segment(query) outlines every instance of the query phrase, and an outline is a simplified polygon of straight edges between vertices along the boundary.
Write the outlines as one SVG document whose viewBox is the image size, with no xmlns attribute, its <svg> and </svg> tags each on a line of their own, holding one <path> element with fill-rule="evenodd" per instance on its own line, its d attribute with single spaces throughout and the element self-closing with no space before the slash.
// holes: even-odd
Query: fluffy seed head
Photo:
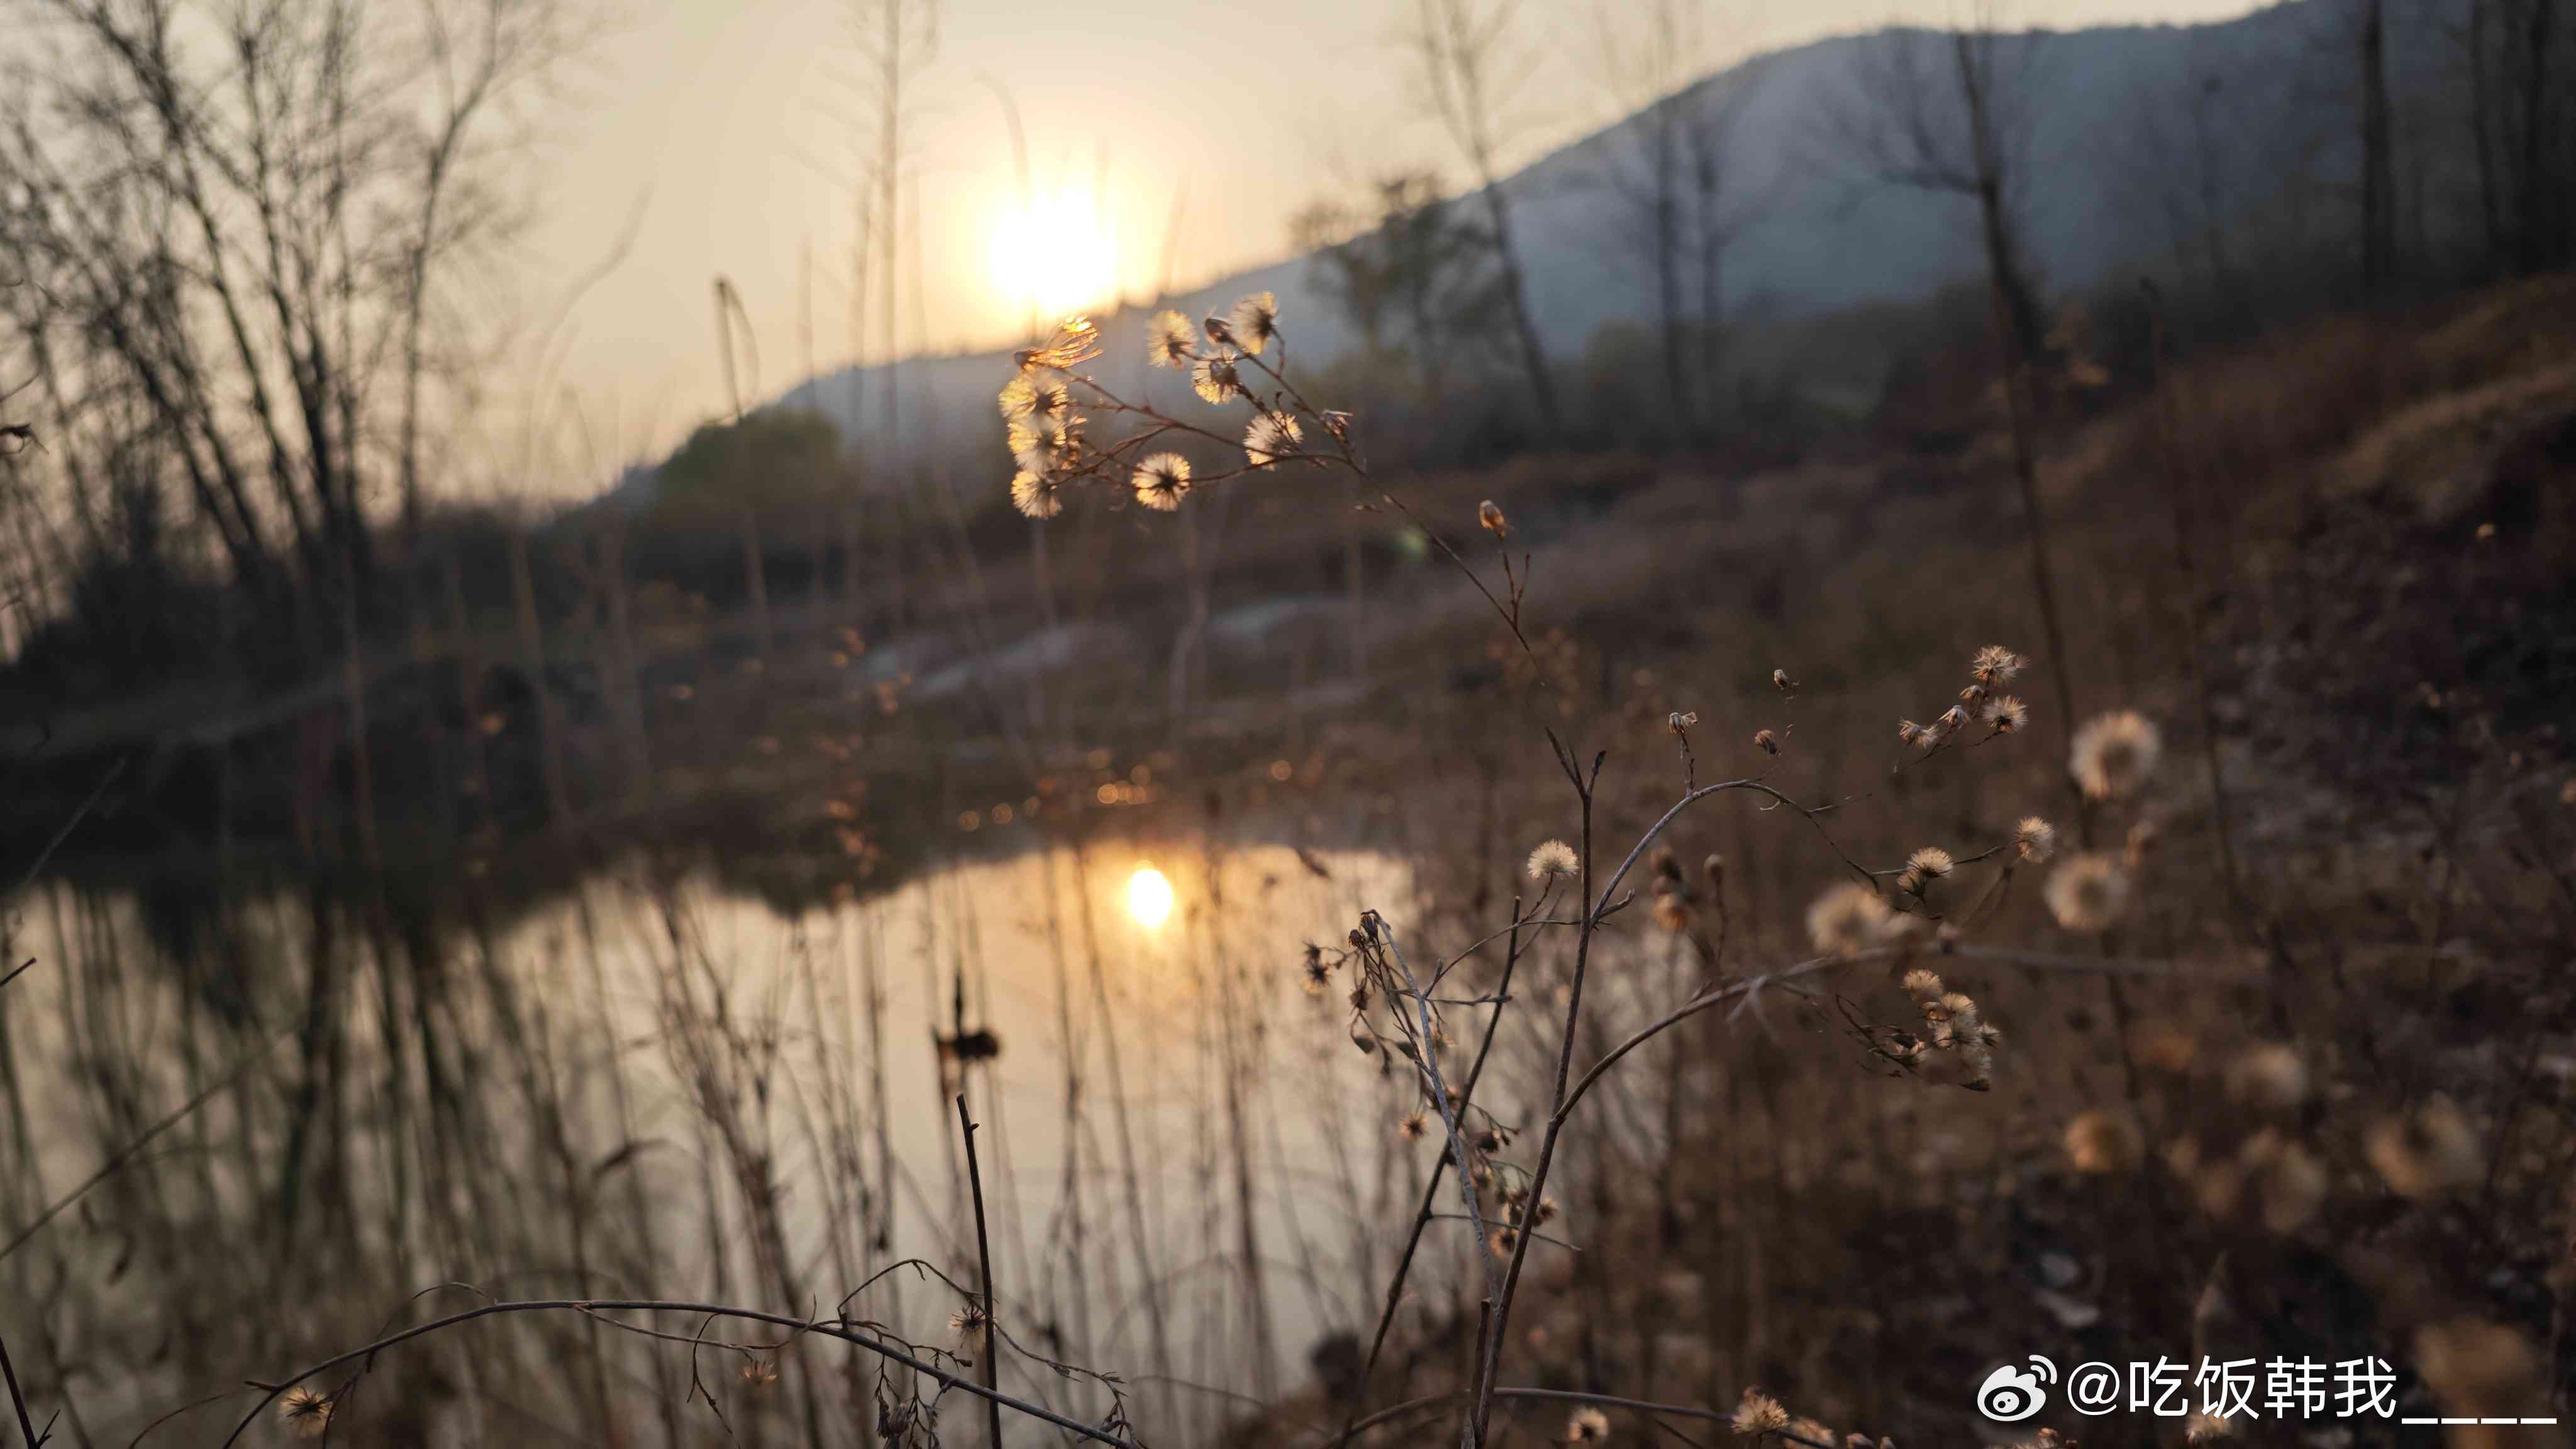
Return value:
<svg viewBox="0 0 2576 1449">
<path fill-rule="evenodd" d="M 1010 487 L 1012 501 L 1016 509 L 1025 516 L 1040 520 L 1052 518 L 1060 514 L 1063 506 L 1059 481 L 1049 476 L 1023 469 L 1015 474 Z"/>
<path fill-rule="evenodd" d="M 1991 684 L 2011 679 L 2021 671 L 2027 661 L 2011 650 L 2001 645 L 1989 645 L 1978 650 L 1972 661 L 1971 669 L 1972 677 L 1981 684 Z"/>
<path fill-rule="evenodd" d="M 1265 411 L 1252 418 L 1243 437 L 1249 465 L 1256 468 L 1269 468 L 1285 457 L 1294 455 L 1302 438 L 1302 430 L 1296 418 L 1286 412 Z"/>
<path fill-rule="evenodd" d="M 1766 728 L 1757 731 L 1753 739 L 1754 745 L 1768 755 L 1777 756 L 1780 750 L 1778 738 L 1774 731 Z"/>
<path fill-rule="evenodd" d="M 2060 924 L 2070 930 L 2096 934 L 2116 924 L 2126 909 L 2130 892 L 2130 878 L 2115 859 L 2101 853 L 2088 853 L 2067 860 L 2052 873 L 2044 892 L 2045 902 Z"/>
<path fill-rule="evenodd" d="M 1481 526 L 1499 538 L 1508 538 L 1511 531 L 1511 526 L 1502 509 L 1490 498 L 1479 502 L 1478 513 Z"/>
<path fill-rule="evenodd" d="M 2128 1172 L 2137 1166 L 2143 1154 L 2143 1139 L 2134 1121 L 2125 1114 L 2102 1109 L 2092 1109 L 2075 1115 L 2065 1129 L 2064 1144 L 2069 1160 L 2080 1173 L 2104 1175 Z"/>
<path fill-rule="evenodd" d="M 279 1401 L 278 1415 L 293 1435 L 300 1438 L 319 1438 L 327 1431 L 334 1406 L 332 1400 L 301 1384 L 288 1390 Z"/>
<path fill-rule="evenodd" d="M 2153 773 L 2161 752 L 2160 734 L 2152 723 L 2134 711 L 2123 710 L 2097 715 L 2079 728 L 2071 744 L 2069 769 L 2087 796 L 2097 799 L 2121 799 L 2135 792 Z"/>
<path fill-rule="evenodd" d="M 1265 291 L 1249 295 L 1237 301 L 1227 314 L 1225 321 L 1230 340 L 1248 354 L 1260 355 L 1278 335 L 1279 310 L 1273 293 Z"/>
<path fill-rule="evenodd" d="M 1229 348 L 1220 346 L 1211 353 L 1194 360 L 1191 371 L 1193 389 L 1202 400 L 1211 404 L 1221 404 L 1243 393 L 1235 353 Z"/>
<path fill-rule="evenodd" d="M 1997 734 L 2011 733 L 2026 727 L 2029 709 L 2021 700 L 2011 696 L 1998 696 L 1987 703 L 1983 712 L 1983 717 L 1992 730 Z"/>
<path fill-rule="evenodd" d="M 1022 370 L 1069 370 L 1100 355 L 1097 327 L 1086 317 L 1074 316 L 1062 321 L 1048 341 L 1039 347 L 1021 350 L 1015 357 Z"/>
<path fill-rule="evenodd" d="M 1187 459 L 1176 453 L 1164 452 L 1150 456 L 1141 462 L 1132 476 L 1131 483 L 1139 503 L 1156 511 L 1175 512 L 1191 486 L 1191 467 Z"/>
<path fill-rule="evenodd" d="M 2054 852 L 2056 840 L 2056 828 L 2043 818 L 2034 815 L 2025 817 L 2016 825 L 2014 845 L 2017 856 L 2023 860 L 2035 863 L 2045 862 Z"/>
<path fill-rule="evenodd" d="M 1565 1435 L 1565 1443 L 1595 1443 L 1605 1441 L 1609 1436 L 1609 1422 L 1606 1415 L 1597 1408 L 1586 1407 L 1577 1410 L 1570 1416 Z"/>
<path fill-rule="evenodd" d="M 1148 328 L 1148 357 L 1151 364 L 1158 367 L 1177 369 L 1189 366 L 1196 356 L 1197 332 L 1185 316 L 1176 310 L 1164 310 L 1153 319 Z"/>
<path fill-rule="evenodd" d="M 1787 1427 L 1789 1420 L 1787 1412 L 1778 1401 L 1752 1388 L 1747 1388 L 1732 1416 L 1731 1426 L 1738 1435 L 1751 1437 L 1777 1432 Z"/>
<path fill-rule="evenodd" d="M 2306 1100 L 2309 1090 L 2309 1077 L 2303 1061 L 2296 1049 L 2286 1043 L 2264 1042 L 2249 1047 L 2230 1061 L 2224 1074 L 2227 1092 L 2239 1102 L 2261 1110 L 2279 1113 L 2292 1112 Z"/>
<path fill-rule="evenodd" d="M 1806 917 L 1813 946 L 1821 955 L 1849 955 L 1881 945 L 1889 933 L 1891 912 L 1876 891 L 1855 881 L 1847 881 L 1828 889 L 1812 903 Z"/>
<path fill-rule="evenodd" d="M 1534 880 L 1545 882 L 1559 877 L 1573 875 L 1579 868 L 1579 859 L 1573 847 L 1559 839 L 1549 839 L 1533 849 L 1527 861 L 1527 873 Z"/>
<path fill-rule="evenodd" d="M 2464 1113 L 2446 1096 L 2437 1094 L 2414 1110 L 2376 1122 L 2365 1135 L 2365 1154 L 2394 1192 L 2411 1199 L 2428 1199 L 2477 1182 L 2483 1170 L 2483 1153 Z"/>
</svg>

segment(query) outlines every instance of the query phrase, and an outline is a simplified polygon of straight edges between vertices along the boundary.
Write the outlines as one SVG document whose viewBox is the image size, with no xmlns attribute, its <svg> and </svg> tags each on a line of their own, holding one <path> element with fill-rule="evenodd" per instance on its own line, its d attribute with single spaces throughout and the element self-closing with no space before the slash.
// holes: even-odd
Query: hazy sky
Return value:
<svg viewBox="0 0 2576 1449">
<path fill-rule="evenodd" d="M 1396 167 L 1434 165 L 1455 180 L 1462 170 L 1439 128 L 1425 120 L 1397 40 L 1409 0 L 941 0 L 938 56 L 923 76 L 909 150 L 919 232 L 899 293 L 904 350 L 1005 343 L 1021 329 L 1029 291 L 1153 293 L 1177 197 L 1183 200 L 1170 280 L 1182 286 L 1285 254 L 1289 219 L 1302 204 Z M 723 405 L 710 290 L 720 272 L 740 291 L 754 331 L 764 394 L 801 375 L 800 257 L 811 254 L 811 358 L 825 369 L 853 357 L 848 317 L 859 111 L 849 0 L 638 0 L 582 56 L 526 173 L 541 214 L 527 245 L 525 288 L 558 297 L 606 254 L 641 198 L 642 223 L 625 258 L 576 308 L 563 373 L 612 452 L 632 456 L 666 445 Z M 1525 160 L 1624 113 L 1599 57 L 1602 4 L 1624 16 L 1623 0 L 1521 0 L 1516 29 L 1533 69 L 1515 104 L 1514 161 Z M 1899 20 L 1942 20 L 1946 0 L 1708 1 L 1693 71 L 1705 73 L 1748 53 Z M 2021 0 L 2008 22 L 2064 28 L 2107 22 L 2192 20 L 2244 12 L 2246 0 Z M 1022 114 L 1044 227 L 1011 227 L 1019 193 L 998 83 Z M 997 248 L 996 235 L 1049 237 L 1042 247 Z"/>
</svg>

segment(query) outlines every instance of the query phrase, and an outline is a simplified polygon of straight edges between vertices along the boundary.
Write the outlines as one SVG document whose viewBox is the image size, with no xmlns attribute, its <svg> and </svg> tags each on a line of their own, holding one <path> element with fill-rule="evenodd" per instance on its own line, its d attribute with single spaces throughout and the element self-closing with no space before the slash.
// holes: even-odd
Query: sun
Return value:
<svg viewBox="0 0 2576 1449">
<path fill-rule="evenodd" d="M 1132 917 L 1148 930 L 1159 929 L 1169 917 L 1173 909 L 1175 897 L 1171 883 L 1159 870 L 1148 864 L 1140 864 L 1129 879 L 1127 891 L 1127 906 Z"/>
<path fill-rule="evenodd" d="M 1003 207 L 992 237 L 990 263 L 994 288 L 1011 303 L 1041 321 L 1105 302 L 1113 288 L 1116 251 L 1114 230 L 1085 189 L 1068 187 L 1032 194 L 1025 204 Z"/>
</svg>

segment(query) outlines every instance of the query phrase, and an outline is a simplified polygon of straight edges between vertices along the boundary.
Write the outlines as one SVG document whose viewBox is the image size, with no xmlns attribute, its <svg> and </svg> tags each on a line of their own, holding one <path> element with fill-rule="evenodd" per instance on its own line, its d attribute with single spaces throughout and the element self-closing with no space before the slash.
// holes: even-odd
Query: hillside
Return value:
<svg viewBox="0 0 2576 1449">
<path fill-rule="evenodd" d="M 2015 93 L 2015 196 L 2033 268 L 2052 299 L 2071 299 L 2145 274 L 2177 293 L 2200 291 L 2240 302 L 2257 289 L 2275 307 L 2335 285 L 2339 271 L 2313 265 L 2349 235 L 2355 127 L 2348 0 L 2292 0 L 2231 21 L 2193 26 L 2113 27 L 2004 36 L 1996 65 Z M 1973 205 L 1961 195 L 1885 183 L 1857 143 L 1893 70 L 1941 77 L 1947 39 L 1933 31 L 1887 30 L 1766 53 L 1703 79 L 1662 103 L 1696 119 L 1727 115 L 1720 132 L 1723 325 L 1742 333 L 1733 364 L 1750 372 L 1781 364 L 1781 330 L 1850 309 L 1920 302 L 1981 275 Z M 1507 180 L 1537 328 L 1552 355 L 1571 360 L 1605 327 L 1654 317 L 1654 278 L 1633 196 L 1647 184 L 1651 107 L 1541 158 Z M 992 381 L 1008 364 L 999 350 L 836 371 L 790 387 L 776 403 L 819 409 L 877 456 L 938 457 L 961 442 L 980 447 Z M 1115 376 L 1143 388 L 1142 324 L 1164 304 L 1201 316 L 1254 289 L 1278 295 L 1307 363 L 1334 357 L 1354 340 L 1305 254 L 1221 278 L 1159 302 L 1108 309 L 1098 317 Z M 2475 175 L 2463 128 L 2415 124 L 2398 129 L 2399 211 L 2418 265 L 2436 271 L 2473 240 Z M 2391 94 L 2402 115 L 2445 113 L 2457 88 L 2450 0 L 2390 15 Z M 882 436 L 889 390 L 908 435 Z"/>
</svg>

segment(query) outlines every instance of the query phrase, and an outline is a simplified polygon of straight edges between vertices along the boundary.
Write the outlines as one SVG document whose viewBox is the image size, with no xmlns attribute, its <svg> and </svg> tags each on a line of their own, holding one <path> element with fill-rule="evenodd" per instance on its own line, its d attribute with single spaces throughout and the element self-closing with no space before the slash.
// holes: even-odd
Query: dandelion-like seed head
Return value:
<svg viewBox="0 0 2576 1449">
<path fill-rule="evenodd" d="M 2079 728 L 2071 743 L 2069 769 L 2086 795 L 2096 799 L 2121 799 L 2135 792 L 2152 775 L 2161 753 L 2160 733 L 2152 723 L 2134 711 L 2123 710 L 2098 715 Z"/>
<path fill-rule="evenodd" d="M 1015 475 L 1009 487 L 1014 508 L 1029 518 L 1041 520 L 1057 517 L 1062 511 L 1061 480 L 1022 468 Z"/>
<path fill-rule="evenodd" d="M 1195 360 L 1191 367 L 1192 388 L 1202 400 L 1211 404 L 1220 404 L 1243 394 L 1236 356 L 1231 349 L 1220 346 L 1214 351 Z"/>
<path fill-rule="evenodd" d="M 1560 877 L 1573 875 L 1579 868 L 1579 859 L 1573 847 L 1559 839 L 1549 839 L 1533 849 L 1527 861 L 1527 874 L 1534 880 L 1544 882 Z"/>
<path fill-rule="evenodd" d="M 1398 1137 L 1407 1142 L 1417 1142 L 1423 1139 L 1428 1131 L 1428 1120 L 1423 1110 L 1415 1109 L 1400 1119 L 1397 1128 Z"/>
<path fill-rule="evenodd" d="M 2000 645 L 1989 645 L 1978 650 L 1971 662 L 1971 675 L 1980 684 L 1992 684 L 2009 680 L 2020 673 L 2027 661 L 2010 649 Z"/>
<path fill-rule="evenodd" d="M 1596 1443 L 1604 1441 L 1609 1437 L 1609 1422 L 1606 1415 L 1598 1408 L 1586 1407 L 1577 1410 L 1570 1416 L 1564 1438 L 1566 1443 Z"/>
<path fill-rule="evenodd" d="M 1997 696 L 1984 706 L 1983 717 L 1992 730 L 1998 734 L 2012 733 L 2025 727 L 2028 719 L 2028 709 L 2025 703 L 2013 696 Z"/>
<path fill-rule="evenodd" d="M 1821 955 L 1849 955 L 1881 945 L 1888 936 L 1892 912 L 1876 891 L 1855 881 L 1846 881 L 1828 889 L 1811 904 L 1806 920 L 1814 947 Z"/>
<path fill-rule="evenodd" d="M 1278 335 L 1279 309 L 1274 295 L 1267 291 L 1246 295 L 1235 303 L 1224 319 L 1229 341 L 1251 355 L 1260 355 Z"/>
<path fill-rule="evenodd" d="M 280 1399 L 278 1409 L 280 1418 L 292 1434 L 300 1438 L 320 1438 L 327 1430 L 335 1406 L 330 1398 L 302 1385 L 288 1389 Z"/>
<path fill-rule="evenodd" d="M 1244 436 L 1244 445 L 1250 467 L 1270 468 L 1283 458 L 1294 455 L 1302 438 L 1302 429 L 1294 416 L 1281 412 L 1264 410 L 1250 421 Z"/>
<path fill-rule="evenodd" d="M 1918 967 L 1907 971 L 1902 978 L 1901 986 L 1911 996 L 1922 1001 L 1937 1001 L 1945 992 L 1944 982 L 1937 973 L 1928 969 Z"/>
<path fill-rule="evenodd" d="M 2056 830 L 2048 821 L 2035 815 L 2024 817 L 2016 826 L 2014 843 L 2017 856 L 2023 860 L 2035 863 L 2045 862 L 2055 850 Z"/>
<path fill-rule="evenodd" d="M 2117 923 L 2125 912 L 2130 896 L 2130 876 L 2115 859 L 2101 853 L 2088 853 L 2068 859 L 2052 873 L 2044 891 L 2045 901 L 2055 918 L 2067 929 L 2087 933 L 2101 933 Z"/>
<path fill-rule="evenodd" d="M 1176 369 L 1185 368 L 1197 357 L 1198 333 L 1186 317 L 1176 310 L 1165 310 L 1151 320 L 1148 330 L 1148 360 L 1153 366 Z"/>
<path fill-rule="evenodd" d="M 1898 727 L 1898 736 L 1901 743 L 1927 749 L 1938 743 L 1940 735 L 1937 725 L 1931 726 L 1920 724 L 1910 719 L 1900 719 Z"/>
<path fill-rule="evenodd" d="M 1910 855 L 1900 879 L 1900 886 L 1910 894 L 1921 895 L 1934 883 L 1950 874 L 1955 867 L 1954 857 L 1947 851 L 1939 847 L 1927 846 L 1918 849 Z"/>
<path fill-rule="evenodd" d="M 2263 1042 L 2248 1047 L 2229 1062 L 2224 1075 L 2227 1092 L 2238 1101 L 2259 1110 L 2281 1113 L 2295 1111 L 2309 1095 L 2309 1077 L 2304 1061 L 2296 1049 L 2287 1043 Z"/>
<path fill-rule="evenodd" d="M 1495 1229 L 1489 1239 L 1489 1249 L 1497 1259 L 1509 1259 L 1519 1243 L 1519 1231 L 1509 1226 Z"/>
<path fill-rule="evenodd" d="M 1056 415 L 1032 415 L 1011 425 L 1008 431 L 1009 447 L 1020 469 L 1041 476 L 1052 476 L 1069 468 L 1075 459 L 1078 445 L 1069 418 Z"/>
<path fill-rule="evenodd" d="M 2097 1108 L 2081 1112 L 2069 1121 L 2064 1133 L 2064 1146 L 2069 1159 L 2079 1172 L 2096 1175 L 2124 1174 L 2137 1166 L 2143 1155 L 2144 1141 L 2133 1119 L 2122 1113 Z"/>
<path fill-rule="evenodd" d="M 1509 538 L 1511 526 L 1502 509 L 1490 498 L 1479 502 L 1478 513 L 1480 525 L 1498 538 Z"/>
<path fill-rule="evenodd" d="M 1021 350 L 1015 356 L 1022 371 L 1042 370 L 1065 371 L 1098 357 L 1100 353 L 1097 327 L 1086 317 L 1076 316 L 1061 321 L 1047 342 L 1037 347 Z"/>
<path fill-rule="evenodd" d="M 1177 453 L 1165 452 L 1149 456 L 1140 463 L 1132 475 L 1131 484 L 1139 503 L 1148 508 L 1166 512 L 1176 511 L 1191 487 L 1192 470 L 1188 460 Z"/>
<path fill-rule="evenodd" d="M 1790 1416 L 1778 1401 L 1754 1388 L 1747 1388 L 1731 1418 L 1731 1428 L 1740 1436 L 1753 1437 L 1776 1432 L 1787 1428 Z"/>
<path fill-rule="evenodd" d="M 2437 1094 L 2412 1111 L 2374 1123 L 2364 1136 L 2365 1155 L 2393 1191 L 2409 1199 L 2426 1200 L 2475 1183 L 2482 1176 L 2483 1151 L 2467 1118 L 2447 1096 Z"/>
<path fill-rule="evenodd" d="M 1035 417 L 1070 417 L 1072 409 L 1071 388 L 1052 372 L 1035 371 L 1016 374 L 999 392 L 996 400 L 1005 422 L 1014 422 Z"/>
<path fill-rule="evenodd" d="M 970 1298 L 951 1315 L 948 1324 L 951 1333 L 961 1339 L 981 1334 L 990 1322 L 990 1317 L 983 1303 L 979 1299 Z"/>
</svg>

